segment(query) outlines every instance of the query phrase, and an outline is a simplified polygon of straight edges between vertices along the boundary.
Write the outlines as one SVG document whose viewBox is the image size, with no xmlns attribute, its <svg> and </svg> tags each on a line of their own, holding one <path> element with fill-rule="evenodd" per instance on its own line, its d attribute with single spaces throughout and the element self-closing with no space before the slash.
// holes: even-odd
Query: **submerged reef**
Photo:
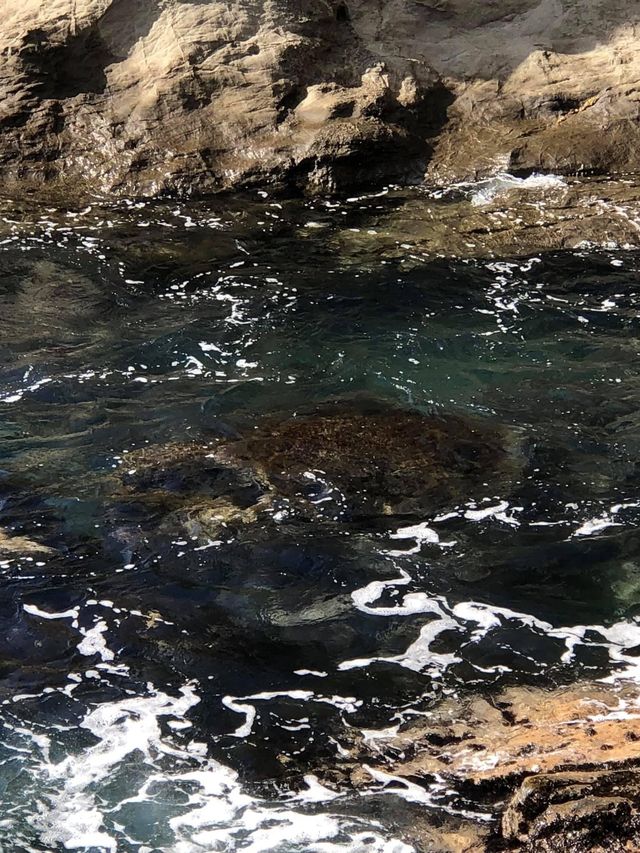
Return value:
<svg viewBox="0 0 640 853">
<path fill-rule="evenodd" d="M 310 519 L 370 523 L 387 519 L 421 519 L 427 513 L 485 493 L 488 480 L 496 488 L 513 482 L 525 459 L 517 434 L 478 418 L 443 412 L 425 413 L 376 400 L 356 397 L 319 405 L 313 413 L 264 418 L 243 434 L 219 438 L 210 444 L 151 447 L 127 456 L 134 473 L 124 475 L 125 488 L 130 497 L 162 504 L 213 534 L 215 526 L 233 522 L 254 521 L 257 513 L 269 510 Z"/>
</svg>

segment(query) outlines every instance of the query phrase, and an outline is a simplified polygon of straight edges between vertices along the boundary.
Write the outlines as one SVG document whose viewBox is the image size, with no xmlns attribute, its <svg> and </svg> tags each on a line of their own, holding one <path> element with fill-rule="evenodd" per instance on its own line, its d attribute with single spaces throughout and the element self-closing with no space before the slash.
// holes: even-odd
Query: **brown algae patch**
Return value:
<svg viewBox="0 0 640 853">
<path fill-rule="evenodd" d="M 346 407 L 264 424 L 247 438 L 226 446 L 223 456 L 262 470 L 279 491 L 292 497 L 304 494 L 310 481 L 319 480 L 331 485 L 344 496 L 347 513 L 354 516 L 414 515 L 465 497 L 488 481 L 498 479 L 508 471 L 511 459 L 506 432 L 479 420 L 451 414 L 424 414 L 418 411 L 392 408 L 366 412 Z"/>
<path fill-rule="evenodd" d="M 123 476 L 126 494 L 170 511 L 182 510 L 190 520 L 190 526 L 212 523 L 252 522 L 273 503 L 280 502 L 296 515 L 355 521 L 389 516 L 416 517 L 455 502 L 485 495 L 487 488 L 512 483 L 522 464 L 516 437 L 503 428 L 477 418 L 445 413 L 426 413 L 382 403 L 350 400 L 324 405 L 315 412 L 293 416 L 266 418 L 236 439 L 221 439 L 208 445 L 169 445 L 128 454 L 129 473 Z"/>
</svg>

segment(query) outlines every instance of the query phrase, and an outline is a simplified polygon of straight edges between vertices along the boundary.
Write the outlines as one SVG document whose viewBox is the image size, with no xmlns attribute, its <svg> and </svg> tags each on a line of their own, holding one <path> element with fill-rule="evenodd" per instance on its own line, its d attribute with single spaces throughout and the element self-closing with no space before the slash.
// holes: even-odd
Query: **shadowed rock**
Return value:
<svg viewBox="0 0 640 853">
<path fill-rule="evenodd" d="M 512 843 L 522 843 L 526 851 L 539 851 L 543 853 L 594 853 L 598 851 L 633 851 L 640 837 L 640 774 L 633 770 L 591 770 L 562 772 L 533 776 L 526 779 L 512 799 L 502 819 L 502 833 Z"/>
</svg>

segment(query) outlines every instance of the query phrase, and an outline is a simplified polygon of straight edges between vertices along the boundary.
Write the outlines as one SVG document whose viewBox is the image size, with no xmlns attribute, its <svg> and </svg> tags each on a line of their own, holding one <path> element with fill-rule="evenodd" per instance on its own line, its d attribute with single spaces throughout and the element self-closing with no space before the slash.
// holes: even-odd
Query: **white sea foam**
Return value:
<svg viewBox="0 0 640 853">
<path fill-rule="evenodd" d="M 465 512 L 465 518 L 475 521 L 480 521 L 497 516 L 505 511 L 509 507 L 509 503 L 506 501 L 501 501 L 499 504 L 479 509 L 470 509 Z"/>
<path fill-rule="evenodd" d="M 160 720 L 164 716 L 181 717 L 192 707 L 199 702 L 192 685 L 186 685 L 177 699 L 152 689 L 149 696 L 138 696 L 120 701 L 101 704 L 87 714 L 79 725 L 98 739 L 96 744 L 57 763 L 48 762 L 45 754 L 38 770 L 48 789 L 54 791 L 31 821 L 45 845 L 62 844 L 66 849 L 79 850 L 95 847 L 105 850 L 117 850 L 118 841 L 115 832 L 107 830 L 99 801 L 93 792 L 96 785 L 106 782 L 115 768 L 131 755 L 139 753 L 142 760 L 152 765 L 163 754 L 180 755 L 161 737 Z"/>
<path fill-rule="evenodd" d="M 31 383 L 27 385 L 23 388 L 11 393 L 0 396 L 0 402 L 5 403 L 15 403 L 20 401 L 26 393 L 35 391 L 47 384 L 53 381 L 51 378 L 47 377 Z M 29 368 L 22 380 L 26 380 L 30 374 L 32 368 Z"/>
<path fill-rule="evenodd" d="M 533 174 L 525 178 L 520 178 L 504 172 L 486 180 L 473 184 L 458 185 L 471 191 L 471 203 L 475 206 L 482 206 L 490 203 L 497 197 L 513 189 L 538 191 L 566 189 L 567 185 L 564 179 L 558 175 L 548 174 Z"/>
<path fill-rule="evenodd" d="M 289 804 L 264 801 L 244 792 L 235 772 L 207 756 L 203 745 L 189 743 L 179 746 L 163 735 L 160 722 L 165 717 L 179 720 L 200 701 L 194 685 L 189 684 L 175 698 L 150 686 L 149 695 L 105 703 L 88 713 L 81 723 L 97 740 L 97 744 L 52 764 L 41 747 L 38 771 L 47 791 L 38 814 L 31 821 L 41 843 L 53 847 L 61 844 L 65 849 L 117 851 L 126 839 L 137 850 L 144 850 L 143 839 L 136 840 L 137 822 L 152 808 L 157 821 L 158 807 L 164 805 L 164 835 L 169 829 L 174 839 L 168 843 L 153 843 L 153 849 L 170 853 L 202 853 L 203 849 L 262 853 L 268 851 L 343 851 L 347 853 L 411 853 L 412 848 L 400 841 L 388 838 L 379 824 L 314 810 L 341 796 L 321 785 L 313 775 L 305 778 L 306 788 L 289 798 Z M 145 778 L 134 791 L 124 791 L 116 806 L 106 809 L 101 789 L 135 758 L 135 766 L 145 768 Z M 179 804 L 171 805 L 170 792 L 184 791 Z M 307 806 L 315 807 L 313 812 L 305 812 Z"/>
<path fill-rule="evenodd" d="M 149 684 L 143 694 L 105 702 L 87 710 L 79 725 L 92 736 L 94 743 L 77 750 L 68 750 L 66 757 L 52 757 L 52 737 L 28 726 L 4 723 L 5 730 L 22 739 L 23 746 L 14 748 L 25 757 L 25 778 L 31 777 L 32 802 L 25 802 L 24 815 L 40 845 L 79 851 L 97 850 L 114 853 L 125 844 L 140 853 L 153 849 L 167 853 L 201 853 L 205 850 L 304 853 L 411 853 L 412 847 L 389 836 L 378 822 L 323 811 L 327 805 L 344 795 L 325 787 L 312 775 L 305 776 L 305 788 L 280 800 L 267 801 L 247 794 L 234 771 L 208 756 L 207 744 L 185 739 L 193 726 L 186 716 L 200 701 L 197 683 L 188 683 L 174 696 Z M 60 693 L 69 697 L 82 681 L 120 671 L 117 656 L 106 644 L 107 622 L 95 617 L 91 628 L 78 627 L 80 608 L 56 612 L 44 611 L 34 605 L 25 605 L 25 611 L 36 618 L 71 620 L 80 634 L 79 652 L 101 658 L 98 668 L 72 673 Z M 317 694 L 309 690 L 264 691 L 245 697 L 225 697 L 222 704 L 245 719 L 233 733 L 237 738 L 249 736 L 256 718 L 256 703 L 278 699 L 329 704 L 342 713 L 353 713 L 361 703 L 353 697 Z M 14 809 L 0 828 L 0 839 L 14 835 Z M 121 612 L 114 602 L 93 600 L 91 606 Z M 13 696 L 12 714 L 23 699 L 35 699 L 37 695 Z M 35 849 L 24 837 L 24 850 Z M 153 827 L 146 816 L 153 815 Z M 308 721 L 298 728 L 309 728 Z"/>
<path fill-rule="evenodd" d="M 352 697 L 345 697 L 337 695 L 328 696 L 315 693 L 310 690 L 293 689 L 295 690 L 267 691 L 242 697 L 224 696 L 221 703 L 230 710 L 245 716 L 245 720 L 231 735 L 235 737 L 247 737 L 252 731 L 257 715 L 255 704 L 249 704 L 257 701 L 270 701 L 276 699 L 291 699 L 297 702 L 312 702 L 331 705 L 341 712 L 348 713 L 353 713 L 362 705 L 362 701 Z"/>
<path fill-rule="evenodd" d="M 412 539 L 415 540 L 415 546 L 409 550 L 390 550 L 386 552 L 389 556 L 402 556 L 419 553 L 423 544 L 428 544 L 437 545 L 443 548 L 453 547 L 456 543 L 452 541 L 442 542 L 438 533 L 430 526 L 428 522 L 423 522 L 413 525 L 399 528 L 395 533 L 390 534 L 390 538 L 398 540 Z"/>
<path fill-rule="evenodd" d="M 355 607 L 365 613 L 381 617 L 412 616 L 427 614 L 435 617 L 420 628 L 417 638 L 401 654 L 386 656 L 382 655 L 344 660 L 337 668 L 342 671 L 367 667 L 374 662 L 394 664 L 435 677 L 442 677 L 451 666 L 462 661 L 458 654 L 432 650 L 432 645 L 444 632 L 456 632 L 465 635 L 464 645 L 480 643 L 493 631 L 509 623 L 537 633 L 542 636 L 561 640 L 565 645 L 558 662 L 567 664 L 574 660 L 578 646 L 598 646 L 606 649 L 615 670 L 604 680 L 611 682 L 623 679 L 634 679 L 640 682 L 640 661 L 626 650 L 640 645 L 640 619 L 622 621 L 610 626 L 594 625 L 556 626 L 531 614 L 481 602 L 465 601 L 450 605 L 445 597 L 432 595 L 422 591 L 405 594 L 401 603 L 393 606 L 374 605 L 390 588 L 409 585 L 413 581 L 407 571 L 401 570 L 400 577 L 373 582 L 351 593 Z M 510 668 L 506 664 L 484 667 L 472 664 L 480 672 L 507 672 Z"/>
<path fill-rule="evenodd" d="M 617 526 L 621 526 L 620 523 L 615 521 L 606 514 L 602 515 L 602 516 L 584 521 L 580 527 L 574 532 L 573 536 L 589 536 L 611 527 Z"/>
<path fill-rule="evenodd" d="M 202 853 L 207 850 L 242 851 L 246 853 L 308 853 L 412 853 L 413 848 L 389 835 L 378 822 L 325 811 L 331 802 L 344 795 L 326 788 L 312 775 L 306 776 L 304 789 L 270 802 L 250 795 L 242 787 L 235 772 L 209 756 L 207 744 L 185 738 L 193 726 L 186 716 L 201 701 L 197 682 L 189 682 L 173 695 L 148 684 L 143 693 L 101 703 L 87 710 L 78 727 L 91 735 L 93 744 L 70 750 L 61 759 L 59 745 L 52 749 L 54 726 L 49 735 L 27 725 L 3 722 L 4 729 L 22 742 L 12 750 L 24 756 L 25 795 L 23 817 L 31 827 L 33 844 L 16 823 L 19 807 L 14 801 L 0 827 L 0 840 L 19 837 L 25 851 L 42 848 L 115 853 L 121 849 L 167 853 Z M 351 697 L 319 696 L 308 690 L 263 692 L 245 698 L 254 702 L 285 698 L 301 702 L 316 701 L 330 704 L 344 712 L 354 711 L 359 703 Z M 237 737 L 249 735 L 255 716 L 255 706 L 226 696 L 224 703 L 228 709 L 245 715 L 245 723 L 235 733 Z M 83 641 L 104 657 L 104 623 L 98 619 L 92 629 L 85 630 Z M 77 618 L 76 610 L 50 614 L 31 605 L 28 611 L 41 618 Z M 85 679 L 99 676 L 95 669 L 69 675 L 70 682 L 75 688 Z M 13 715 L 21 698 L 16 696 L 11 704 Z M 64 687 L 59 692 L 70 695 Z"/>
<path fill-rule="evenodd" d="M 31 615 L 50 620 L 70 618 L 76 623 L 79 615 L 79 608 L 73 608 L 66 611 L 57 612 L 45 611 L 34 605 L 24 604 L 23 608 L 25 612 Z"/>
<path fill-rule="evenodd" d="M 115 657 L 114 652 L 108 648 L 104 635 L 107 630 L 107 623 L 99 619 L 91 629 L 81 629 L 83 638 L 77 647 L 81 654 L 86 656 L 99 655 L 103 662 L 112 661 Z"/>
</svg>

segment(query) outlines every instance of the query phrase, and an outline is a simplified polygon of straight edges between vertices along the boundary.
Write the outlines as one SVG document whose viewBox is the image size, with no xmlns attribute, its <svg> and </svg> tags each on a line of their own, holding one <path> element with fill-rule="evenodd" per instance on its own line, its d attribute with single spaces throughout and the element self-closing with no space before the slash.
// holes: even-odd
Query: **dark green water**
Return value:
<svg viewBox="0 0 640 853">
<path fill-rule="evenodd" d="M 392 195 L 342 202 L 277 201 L 259 195 L 194 203 L 127 203 L 72 212 L 4 203 L 0 236 L 0 530 L 48 545 L 47 553 L 0 550 L 0 847 L 9 851 L 336 851 L 408 852 L 404 839 L 416 811 L 483 812 L 441 784 L 413 792 L 374 781 L 366 794 L 317 787 L 312 773 L 341 764 L 355 731 L 391 727 L 416 715 L 446 693 L 493 690 L 512 683 L 556 684 L 579 678 L 636 675 L 640 634 L 639 343 L 640 255 L 631 251 L 583 250 L 501 262 L 389 257 L 352 237 L 403 201 Z M 202 442 L 276 412 L 293 412 L 336 396 L 361 392 L 415 409 L 472 415 L 509 428 L 521 445 L 521 470 L 507 488 L 488 481 L 481 500 L 463 500 L 395 529 L 306 520 L 274 512 L 213 539 L 172 533 L 151 504 L 119 500 L 113 487 L 129 469 L 127 455 L 147 446 Z"/>
</svg>

